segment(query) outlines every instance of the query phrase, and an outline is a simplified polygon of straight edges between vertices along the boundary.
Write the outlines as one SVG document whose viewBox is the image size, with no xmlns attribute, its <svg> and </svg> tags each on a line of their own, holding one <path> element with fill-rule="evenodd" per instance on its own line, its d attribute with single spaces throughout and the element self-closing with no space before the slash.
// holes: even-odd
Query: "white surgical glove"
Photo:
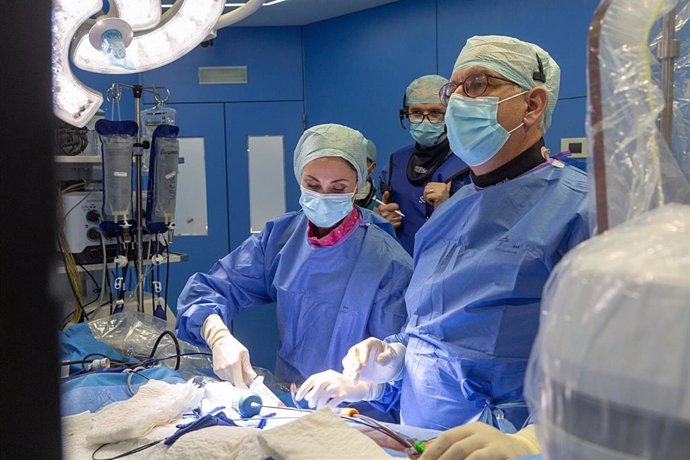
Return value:
<svg viewBox="0 0 690 460">
<path fill-rule="evenodd" d="M 351 347 L 342 362 L 344 370 L 343 374 L 356 383 L 360 380 L 372 383 L 382 383 L 395 381 L 401 378 L 403 370 L 406 347 L 401 342 L 387 343 L 376 338 L 370 337 Z"/>
<path fill-rule="evenodd" d="M 457 427 L 447 431 L 428 444 L 420 460 L 478 459 L 490 460 L 495 459 L 512 459 L 518 457 L 540 453 L 540 447 L 536 437 L 533 425 L 529 425 L 517 433 L 513 434 L 505 434 L 493 427 L 481 422 L 475 422 L 470 424 Z"/>
<path fill-rule="evenodd" d="M 296 394 L 295 399 L 299 401 L 305 398 L 310 408 L 318 409 L 325 406 L 326 407 L 333 408 L 345 401 L 351 402 L 375 400 L 381 397 L 384 389 L 384 385 L 361 382 L 354 384 L 347 378 L 343 375 L 333 370 L 328 370 L 310 376 L 300 387 Z"/>
<path fill-rule="evenodd" d="M 202 326 L 202 336 L 212 351 L 213 361 L 213 369 L 217 376 L 224 380 L 228 381 L 237 387 L 246 388 L 258 376 L 251 366 L 248 349 L 233 336 L 219 315 L 212 314 L 207 317 Z"/>
</svg>

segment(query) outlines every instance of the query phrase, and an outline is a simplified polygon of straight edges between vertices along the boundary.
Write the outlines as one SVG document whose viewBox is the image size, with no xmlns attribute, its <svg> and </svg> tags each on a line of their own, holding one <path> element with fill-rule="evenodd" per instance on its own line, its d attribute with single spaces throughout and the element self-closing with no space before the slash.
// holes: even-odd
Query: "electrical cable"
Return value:
<svg viewBox="0 0 690 460">
<path fill-rule="evenodd" d="M 152 261 L 151 277 L 152 283 L 151 282 L 152 300 L 152 313 L 155 317 L 156 311 L 157 298 L 160 297 L 160 292 L 155 289 L 154 282 L 154 274 L 155 272 L 155 277 L 160 283 L 160 263 L 155 264 L 155 270 L 154 267 L 153 260 L 151 254 L 151 240 L 149 240 L 148 256 Z M 159 252 L 160 246 L 160 242 L 157 234 L 154 234 L 156 241 L 156 246 L 155 250 L 156 256 Z"/>
<path fill-rule="evenodd" d="M 101 295 L 98 303 L 102 305 L 105 292 L 105 286 L 106 282 L 107 274 L 108 270 L 107 265 L 107 253 L 105 241 L 102 233 L 99 228 L 98 233 L 102 251 L 102 257 L 103 263 L 102 272 L 101 287 L 102 287 L 101 291 Z"/>
<path fill-rule="evenodd" d="M 166 253 L 166 264 L 165 287 L 165 312 L 167 318 L 168 308 L 168 289 L 169 285 L 170 263 L 170 248 L 167 239 L 164 234 L 163 237 L 164 245 Z"/>
<path fill-rule="evenodd" d="M 58 247 L 62 255 L 63 262 L 68 279 L 76 304 L 72 316 L 72 322 L 77 323 L 83 320 L 83 306 L 81 302 L 82 295 L 78 272 L 75 261 L 66 237 L 64 225 L 64 218 L 65 214 L 63 206 L 63 197 L 64 193 L 83 187 L 86 183 L 85 181 L 80 183 L 71 185 L 63 189 L 57 188 L 58 197 L 57 202 L 57 220 L 58 226 L 57 239 Z"/>
<path fill-rule="evenodd" d="M 81 267 L 83 270 L 90 278 L 94 284 L 96 288 L 97 291 L 100 291 L 100 289 L 99 285 L 97 281 L 93 275 L 83 264 L 79 263 L 77 263 L 77 266 Z"/>
<path fill-rule="evenodd" d="M 75 209 L 91 195 L 94 192 L 90 191 L 89 192 L 68 210 L 65 212 L 64 217 L 65 218 Z M 86 184 L 86 182 L 83 183 L 85 184 L 78 184 L 81 186 L 77 188 L 83 188 Z M 64 188 L 62 194 L 66 193 Z M 69 190 L 72 191 L 76 191 L 76 189 L 74 190 Z"/>
<path fill-rule="evenodd" d="M 166 330 L 160 334 L 156 341 L 149 357 L 149 360 L 153 359 L 156 351 L 162 339 L 165 335 L 169 335 L 172 339 L 175 345 L 177 358 L 176 363 L 174 370 L 178 370 L 180 365 L 180 361 L 181 351 L 178 339 L 172 331 Z"/>
<path fill-rule="evenodd" d="M 148 366 L 159 363 L 159 362 L 175 358 L 179 358 L 178 355 L 172 355 L 166 357 L 151 359 L 145 361 L 141 364 Z M 207 356 L 211 357 L 213 353 L 203 352 L 188 352 L 184 353 L 179 353 L 179 357 L 192 356 Z"/>
<path fill-rule="evenodd" d="M 76 268 L 76 263 L 71 252 L 70 252 L 65 238 L 64 237 L 64 229 L 59 229 L 58 241 L 58 245 L 63 257 L 63 262 L 71 290 L 73 294 L 76 305 L 72 313 L 72 320 L 75 324 L 83 320 L 82 316 L 83 312 L 83 305 L 80 300 L 82 296 L 80 283 L 78 281 L 78 274 Z"/>
<path fill-rule="evenodd" d="M 110 280 L 110 272 L 108 269 L 108 276 L 106 276 L 106 282 L 109 295 L 110 310 L 110 314 L 112 315 L 113 303 L 113 299 L 112 286 Z M 100 304 L 105 306 L 105 303 Z M 106 268 L 107 270 L 107 265 Z"/>
<path fill-rule="evenodd" d="M 130 396 L 134 396 L 135 393 L 132 387 L 131 381 L 132 379 L 133 374 L 136 374 L 145 379 L 149 382 L 150 379 L 144 375 L 139 373 L 138 370 L 145 370 L 145 368 L 141 366 L 138 366 L 133 369 L 129 369 L 123 372 L 128 373 L 127 382 L 127 387 L 130 394 Z"/>
<path fill-rule="evenodd" d="M 403 437 L 389 427 L 382 423 L 370 417 L 360 414 L 354 414 L 350 417 L 353 419 L 362 420 L 368 423 L 370 427 L 376 429 L 376 430 L 386 434 L 390 437 L 398 442 L 402 445 L 407 448 L 413 448 L 414 444 L 409 440 Z"/>
<path fill-rule="evenodd" d="M 154 278 L 154 274 L 153 269 L 150 273 L 150 279 L 149 277 L 150 283 L 151 295 L 151 299 L 152 315 L 156 316 L 155 315 L 155 293 Z"/>
<path fill-rule="evenodd" d="M 150 272 L 153 268 L 152 266 L 148 266 L 146 270 L 142 274 L 142 280 L 137 280 L 137 284 L 132 288 L 132 278 L 136 276 L 137 268 L 137 262 L 134 256 L 134 250 L 133 246 L 127 248 L 128 261 L 127 270 L 123 275 L 123 286 L 126 286 L 124 292 L 119 296 L 123 301 L 128 302 L 136 297 L 136 292 L 138 289 L 140 283 L 144 284 Z M 134 274 L 129 273 L 132 269 L 136 270 Z M 127 292 L 131 292 L 129 296 L 126 295 Z M 129 282 L 129 286 L 125 285 Z"/>
<path fill-rule="evenodd" d="M 96 455 L 102 448 L 110 444 L 104 444 L 97 448 L 92 454 L 92 460 L 114 460 L 126 457 L 142 451 L 161 443 L 165 439 L 159 439 L 161 440 L 154 441 L 148 444 L 143 445 L 131 450 L 113 457 L 105 457 L 97 458 Z"/>
<path fill-rule="evenodd" d="M 90 353 L 81 358 L 85 362 L 92 362 L 89 358 L 93 356 L 97 357 L 106 358 L 112 363 L 123 366 L 127 366 L 135 363 L 132 363 L 118 360 L 101 353 Z"/>
</svg>

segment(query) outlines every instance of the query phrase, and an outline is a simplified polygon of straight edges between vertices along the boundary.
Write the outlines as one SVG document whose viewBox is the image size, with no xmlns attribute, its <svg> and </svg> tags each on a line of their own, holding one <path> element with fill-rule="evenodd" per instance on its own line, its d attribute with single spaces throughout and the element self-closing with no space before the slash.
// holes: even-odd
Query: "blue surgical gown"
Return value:
<svg viewBox="0 0 690 460">
<path fill-rule="evenodd" d="M 333 246 L 317 247 L 307 241 L 307 220 L 302 211 L 286 214 L 268 222 L 261 233 L 250 237 L 244 243 L 214 265 L 209 273 L 197 273 L 189 279 L 178 301 L 178 321 L 177 330 L 179 337 L 194 344 L 205 346 L 200 329 L 207 316 L 216 312 L 228 325 L 242 308 L 276 302 L 277 308 L 279 338 L 275 376 L 281 381 L 302 382 L 310 375 L 329 369 L 342 370 L 341 361 L 351 346 L 370 336 L 382 338 L 400 332 L 406 320 L 404 293 L 411 277 L 412 263 L 410 256 L 384 228 L 393 229 L 384 219 L 368 210 L 360 208 L 362 220 L 355 230 Z"/>
<path fill-rule="evenodd" d="M 472 184 L 462 188 L 437 210 L 416 235 L 414 273 L 406 294 L 409 322 L 402 334 L 388 339 L 405 342 L 407 346 L 403 379 L 394 386 L 389 385 L 378 407 L 389 405 L 398 398 L 391 396 L 398 391 L 402 423 L 419 427 L 443 430 L 477 420 L 485 421 L 505 431 L 520 429 L 528 414 L 523 397 L 523 385 L 529 354 L 538 329 L 542 288 L 554 267 L 567 251 L 588 237 L 587 206 L 586 200 L 587 182 L 585 173 L 572 167 L 559 167 L 545 164 L 517 178 L 485 189 L 477 189 Z"/>
</svg>

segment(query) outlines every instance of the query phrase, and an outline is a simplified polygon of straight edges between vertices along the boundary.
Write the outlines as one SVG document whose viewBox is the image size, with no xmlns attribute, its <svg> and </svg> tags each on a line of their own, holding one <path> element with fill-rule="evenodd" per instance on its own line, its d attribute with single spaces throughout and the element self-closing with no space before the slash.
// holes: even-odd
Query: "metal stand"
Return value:
<svg viewBox="0 0 690 460">
<path fill-rule="evenodd" d="M 137 282 L 136 286 L 137 304 L 137 311 L 144 312 L 144 302 L 143 241 L 143 207 L 142 166 L 143 150 L 149 148 L 149 141 L 141 142 L 141 112 L 140 105 L 143 92 L 148 92 L 152 94 L 157 101 L 165 102 L 170 94 L 168 89 L 163 87 L 144 87 L 140 85 L 130 85 L 118 83 L 114 83 L 108 91 L 111 94 L 116 94 L 118 101 L 121 96 L 121 89 L 123 87 L 132 89 L 135 105 L 135 120 L 139 128 L 137 131 L 136 141 L 134 145 L 133 154 L 135 165 L 135 174 L 136 178 L 135 193 L 135 208 L 137 225 L 136 232 L 136 264 Z M 158 91 L 163 91 L 167 93 L 166 98 L 161 98 Z"/>
<path fill-rule="evenodd" d="M 674 73 L 674 61 L 679 55 L 679 43 L 675 36 L 675 20 L 676 12 L 674 8 L 663 17 L 662 30 L 662 35 L 657 48 L 657 55 L 661 62 L 661 85 L 664 98 L 664 108 L 661 113 L 660 118 L 660 130 L 669 148 L 671 148 L 672 142 L 673 95 Z"/>
</svg>

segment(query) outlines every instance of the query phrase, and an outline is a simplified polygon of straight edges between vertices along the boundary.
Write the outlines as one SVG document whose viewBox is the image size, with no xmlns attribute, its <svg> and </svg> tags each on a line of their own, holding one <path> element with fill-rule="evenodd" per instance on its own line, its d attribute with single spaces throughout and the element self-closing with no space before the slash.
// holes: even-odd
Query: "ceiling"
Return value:
<svg viewBox="0 0 690 460">
<path fill-rule="evenodd" d="M 233 27 L 242 26 L 300 26 L 367 9 L 394 2 L 399 0 L 288 0 L 269 6 L 264 6 L 247 18 L 231 26 Z M 226 7 L 225 12 L 231 12 L 234 8 Z"/>
</svg>

